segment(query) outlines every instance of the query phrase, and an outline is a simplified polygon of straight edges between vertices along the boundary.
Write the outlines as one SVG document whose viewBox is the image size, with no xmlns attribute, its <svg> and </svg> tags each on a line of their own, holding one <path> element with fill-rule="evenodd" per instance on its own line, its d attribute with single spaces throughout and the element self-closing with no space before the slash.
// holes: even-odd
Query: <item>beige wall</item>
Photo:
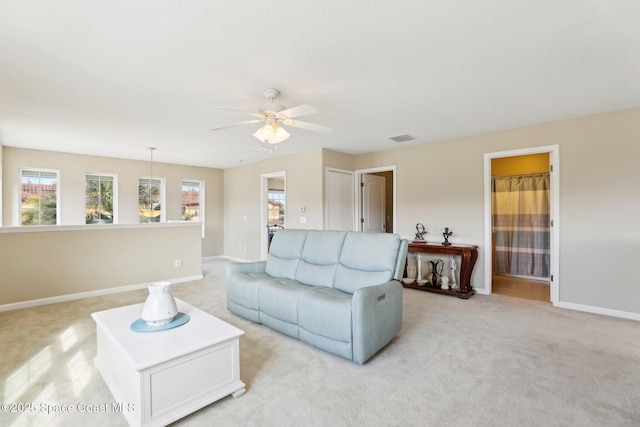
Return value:
<svg viewBox="0 0 640 427">
<path fill-rule="evenodd" d="M 484 290 L 484 154 L 551 145 L 559 145 L 560 165 L 555 165 L 560 181 L 560 217 L 555 220 L 560 229 L 559 303 L 565 306 L 597 307 L 609 310 L 640 314 L 640 289 L 635 282 L 635 261 L 640 258 L 640 227 L 636 224 L 640 214 L 640 169 L 637 164 L 640 153 L 640 108 L 549 123 L 431 143 L 408 146 L 386 151 L 355 156 L 348 156 L 326 150 L 298 155 L 225 170 L 225 228 L 231 232 L 226 233 L 225 255 L 248 259 L 260 259 L 260 173 L 287 170 L 287 196 L 290 211 L 300 204 L 307 205 L 309 222 L 306 227 L 289 221 L 288 228 L 323 228 L 324 168 L 328 166 L 349 170 L 396 166 L 396 232 L 405 238 L 414 238 L 416 222 L 427 226 L 427 241 L 441 241 L 443 227 L 453 229 L 452 242 L 478 244 L 479 258 L 472 278 L 474 287 Z M 248 224 L 242 224 L 243 214 L 248 216 Z"/>
<path fill-rule="evenodd" d="M 338 169 L 352 171 L 354 170 L 354 156 L 338 152 L 331 150 L 324 149 L 322 152 L 323 169 L 328 167 Z"/>
<path fill-rule="evenodd" d="M 261 222 L 261 174 L 286 171 L 287 207 L 287 228 L 322 229 L 324 222 L 325 167 L 354 170 L 396 166 L 397 233 L 406 238 L 413 238 L 416 223 L 421 222 L 427 227 L 427 240 L 440 242 L 442 229 L 447 226 L 453 230 L 452 242 L 478 244 L 480 256 L 473 275 L 473 286 L 484 290 L 484 188 L 484 154 L 549 145 L 559 145 L 560 164 L 555 166 L 560 179 L 560 218 L 556 219 L 560 229 L 560 302 L 570 305 L 583 305 L 640 314 L 640 289 L 635 282 L 635 263 L 640 257 L 640 227 L 636 224 L 640 214 L 640 169 L 637 165 L 640 154 L 640 108 L 600 115 L 560 121 L 438 142 L 402 147 L 383 152 L 352 156 L 327 150 L 318 150 L 224 170 L 222 187 L 224 214 L 218 225 L 224 224 L 224 246 L 224 255 L 253 261 L 261 258 L 262 233 L 266 233 L 266 225 Z M 7 179 L 17 180 L 16 166 L 55 167 L 49 164 L 19 164 L 15 159 L 15 150 L 4 147 L 4 222 L 7 226 L 13 219 L 9 211 L 16 194 L 7 194 L 15 184 L 7 185 Z M 207 220 L 211 227 L 216 215 L 209 210 L 212 187 L 216 188 L 221 171 L 215 171 L 207 180 Z M 95 172 L 110 172 L 107 163 L 89 164 Z M 138 172 L 122 172 L 131 182 L 137 182 Z M 80 214 L 65 212 L 64 219 L 79 218 Z M 143 161 L 130 168 L 146 170 Z M 299 224 L 300 215 L 307 218 L 307 224 Z M 161 165 L 159 175 L 172 165 Z M 75 166 L 75 173 L 84 173 L 84 168 Z M 212 255 L 223 247 L 213 245 Z M 299 213 L 298 206 L 305 206 L 307 212 Z"/>
<path fill-rule="evenodd" d="M 20 193 L 20 167 L 56 169 L 60 170 L 60 194 L 61 200 L 60 225 L 77 225 L 84 224 L 85 172 L 118 174 L 118 211 L 120 224 L 138 224 L 138 179 L 142 176 L 149 176 L 151 164 L 147 161 L 140 161 L 37 150 L 20 149 L 4 146 L 3 151 L 3 226 L 18 226 L 20 221 L 19 209 Z M 183 179 L 205 180 L 205 237 L 202 243 L 202 256 L 215 256 L 223 254 L 223 175 L 222 170 L 217 169 L 186 166 L 154 162 L 153 168 L 154 176 L 166 178 L 166 220 L 181 220 L 181 184 Z"/>
<path fill-rule="evenodd" d="M 413 238 L 416 223 L 421 222 L 427 227 L 429 241 L 441 241 L 443 227 L 453 229 L 452 242 L 478 244 L 480 257 L 473 273 L 473 286 L 484 290 L 484 154 L 551 145 L 559 145 L 560 164 L 556 166 L 560 181 L 560 218 L 555 220 L 560 228 L 560 304 L 595 307 L 631 313 L 640 313 L 640 289 L 635 284 L 634 261 L 640 258 L 640 229 L 635 218 L 640 218 L 640 169 L 636 166 L 640 153 L 640 109 L 622 111 L 484 134 L 433 143 L 414 145 L 381 152 L 350 156 L 326 150 L 225 170 L 225 225 L 238 239 L 228 236 L 224 249 L 227 255 L 250 259 L 260 259 L 260 240 L 253 235 L 260 232 L 259 216 L 251 217 L 252 209 L 258 215 L 260 173 L 287 170 L 287 193 L 289 210 L 294 209 L 301 200 L 312 200 L 315 207 L 324 203 L 324 168 L 328 166 L 348 170 L 396 166 L 397 233 L 406 238 Z M 306 213 L 310 220 L 306 227 L 294 222 L 288 222 L 288 228 L 321 228 L 323 211 L 313 208 Z M 249 214 L 251 224 L 245 226 L 239 222 L 244 214 Z M 247 254 L 241 251 L 246 244 Z M 318 172 L 317 162 L 323 166 Z"/>
<path fill-rule="evenodd" d="M 198 224 L 184 223 L 169 224 L 116 225 L 112 226 L 95 225 L 0 228 L 0 310 L 19 303 L 60 298 L 64 299 L 77 294 L 90 294 L 120 287 L 143 286 L 147 283 L 159 280 L 193 280 L 202 276 L 201 253 L 201 229 Z M 175 267 L 175 260 L 183 260 L 183 267 Z"/>
<path fill-rule="evenodd" d="M 263 237 L 267 234 L 266 220 L 263 224 L 262 210 L 267 208 L 262 206 L 261 193 L 261 175 L 284 171 L 286 175 L 286 228 L 322 229 L 324 222 L 323 193 L 324 179 L 323 168 L 323 149 L 309 152 L 277 158 L 224 170 L 224 197 L 225 255 L 234 258 L 250 260 L 258 260 L 262 258 Z M 306 217 L 306 223 L 299 222 L 301 217 Z M 306 212 L 299 212 L 298 207 L 304 207 Z"/>
<path fill-rule="evenodd" d="M 640 157 L 640 108 L 625 111 L 561 121 L 439 142 L 405 147 L 383 152 L 355 156 L 355 169 L 392 165 L 397 167 L 397 232 L 408 238 L 412 238 L 416 222 L 422 222 L 428 228 L 427 240 L 440 241 L 442 227 L 449 226 L 453 231 L 452 242 L 471 243 L 480 245 L 480 256 L 473 275 L 474 287 L 484 288 L 483 158 L 488 153 L 559 144 L 560 161 L 558 170 L 560 181 L 560 302 L 598 307 L 640 314 L 640 290 L 635 281 L 635 263 L 640 257 L 640 228 L 637 220 L 640 216 L 640 169 L 637 165 Z M 424 159 L 429 159 L 427 168 Z"/>
<path fill-rule="evenodd" d="M 3 224 L 3 196 L 2 198 L 3 190 L 3 172 L 2 174 L 3 166 L 3 146 L 1 140 L 0 142 L 0 226 L 4 225 Z"/>
</svg>

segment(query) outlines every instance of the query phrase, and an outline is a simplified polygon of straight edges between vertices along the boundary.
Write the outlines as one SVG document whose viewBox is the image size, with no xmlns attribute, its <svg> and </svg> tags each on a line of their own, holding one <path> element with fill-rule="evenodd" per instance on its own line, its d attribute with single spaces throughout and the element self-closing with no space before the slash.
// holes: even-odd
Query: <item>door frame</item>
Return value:
<svg viewBox="0 0 640 427">
<path fill-rule="evenodd" d="M 261 222 L 260 227 L 261 233 L 261 259 L 266 259 L 268 252 L 268 233 L 266 228 L 268 221 L 268 182 L 269 178 L 282 178 L 284 181 L 285 205 L 285 218 L 284 225 L 286 228 L 288 214 L 287 199 L 287 188 L 286 171 L 278 171 L 269 173 L 261 174 L 261 205 L 260 209 L 261 215 Z"/>
<path fill-rule="evenodd" d="M 555 307 L 559 302 L 560 278 L 559 270 L 560 248 L 559 244 L 560 224 L 559 206 L 560 202 L 560 176 L 559 145 L 550 145 L 489 153 L 484 153 L 484 227 L 485 231 L 484 254 L 484 290 L 476 290 L 484 294 L 491 294 L 493 276 L 492 265 L 493 261 L 492 246 L 492 205 L 491 182 L 491 160 L 495 158 L 510 157 L 543 153 L 549 153 L 549 161 L 553 168 L 550 172 L 550 185 L 551 189 L 550 200 L 550 213 L 553 224 L 550 229 L 550 272 L 552 280 L 550 282 L 550 300 Z"/>
<path fill-rule="evenodd" d="M 354 222 L 355 220 L 356 227 L 356 231 L 362 231 L 362 225 L 360 220 L 362 217 L 362 193 L 360 190 L 360 184 L 362 181 L 362 175 L 380 172 L 392 172 L 393 186 L 392 184 L 393 208 L 392 207 L 393 215 L 393 222 L 392 220 L 394 234 L 396 231 L 397 213 L 396 209 L 397 191 L 397 176 L 395 164 L 390 166 L 386 166 L 355 170 L 355 181 L 354 186 L 356 205 Z"/>
</svg>

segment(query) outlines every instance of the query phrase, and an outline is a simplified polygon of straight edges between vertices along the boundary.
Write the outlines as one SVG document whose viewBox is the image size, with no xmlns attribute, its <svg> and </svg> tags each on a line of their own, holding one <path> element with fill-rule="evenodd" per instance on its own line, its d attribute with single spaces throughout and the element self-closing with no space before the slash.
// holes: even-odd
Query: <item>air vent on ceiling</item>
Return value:
<svg viewBox="0 0 640 427">
<path fill-rule="evenodd" d="M 416 139 L 412 136 L 407 134 L 402 134 L 404 135 L 400 135 L 388 138 L 394 141 L 399 143 L 408 141 Z"/>
<path fill-rule="evenodd" d="M 254 148 L 255 151 L 268 153 L 272 153 L 278 148 L 274 146 L 273 147 L 257 146 L 256 146 Z"/>
</svg>

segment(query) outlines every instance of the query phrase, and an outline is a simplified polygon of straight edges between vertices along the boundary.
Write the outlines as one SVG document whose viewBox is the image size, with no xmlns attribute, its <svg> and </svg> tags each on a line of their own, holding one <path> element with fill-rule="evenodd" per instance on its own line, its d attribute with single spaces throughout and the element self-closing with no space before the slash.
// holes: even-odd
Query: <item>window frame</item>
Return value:
<svg viewBox="0 0 640 427">
<path fill-rule="evenodd" d="M 141 183 L 148 185 L 149 181 L 152 181 L 152 186 L 155 181 L 159 181 L 159 188 L 160 192 L 159 197 L 160 201 L 161 213 L 159 217 L 159 221 L 153 221 L 141 222 L 139 214 L 139 224 L 150 223 L 162 223 L 166 222 L 166 182 L 164 177 L 139 176 L 138 179 L 138 189 Z M 140 195 L 138 192 L 138 206 L 140 206 Z M 164 206 L 164 208 L 161 207 Z"/>
<path fill-rule="evenodd" d="M 98 178 L 107 177 L 112 179 L 113 187 L 112 185 L 113 191 L 112 197 L 113 199 L 112 209 L 113 219 L 111 224 L 119 224 L 118 205 L 118 173 L 90 172 L 85 172 L 85 193 L 84 208 L 86 213 L 87 204 L 86 193 L 86 187 L 89 176 L 97 176 Z M 86 224 L 86 214 L 85 215 L 85 226 Z M 103 225 L 107 225 L 110 223 L 102 224 Z"/>
<path fill-rule="evenodd" d="M 269 225 L 278 226 L 284 226 L 286 219 L 286 214 L 282 211 L 286 212 L 286 191 L 277 189 L 267 189 L 267 200 L 269 201 L 273 200 L 281 203 L 277 210 L 278 210 L 278 218 L 277 223 L 273 224 L 270 223 L 271 219 L 271 213 L 276 209 L 269 208 L 267 214 L 267 221 Z M 281 221 L 280 216 L 284 214 L 285 216 Z M 275 195 L 278 197 L 271 197 L 271 195 Z"/>
<path fill-rule="evenodd" d="M 182 207 L 184 206 L 182 202 L 182 193 L 185 183 L 197 183 L 198 185 L 199 202 L 198 206 L 199 212 L 199 222 L 201 222 L 202 230 L 202 238 L 205 238 L 205 211 L 205 181 L 200 179 L 182 179 L 180 188 L 181 202 L 181 220 L 191 222 L 191 220 L 186 220 L 182 219 Z"/>
<path fill-rule="evenodd" d="M 18 213 L 16 221 L 18 226 L 22 227 L 45 226 L 61 225 L 61 176 L 60 169 L 56 169 L 35 167 L 19 167 L 19 176 L 18 183 L 19 187 L 18 196 L 18 202 L 17 207 Z M 22 200 L 22 187 L 23 183 L 22 181 L 24 172 L 28 172 L 48 173 L 52 173 L 56 175 L 55 179 L 56 181 L 56 224 L 50 224 L 23 225 L 22 215 L 23 211 Z"/>
</svg>

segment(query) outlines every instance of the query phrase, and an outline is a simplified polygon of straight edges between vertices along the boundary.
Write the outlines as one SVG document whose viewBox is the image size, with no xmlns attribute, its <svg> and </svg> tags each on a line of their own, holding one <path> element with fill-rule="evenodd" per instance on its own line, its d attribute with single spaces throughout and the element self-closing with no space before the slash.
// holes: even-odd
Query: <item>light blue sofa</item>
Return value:
<svg viewBox="0 0 640 427">
<path fill-rule="evenodd" d="M 267 261 L 227 264 L 226 274 L 227 307 L 232 312 L 324 350 L 362 364 L 388 343 L 402 328 L 402 287 L 399 281 L 404 270 L 408 241 L 401 239 L 398 234 L 285 229 L 278 231 L 273 238 Z"/>
</svg>

